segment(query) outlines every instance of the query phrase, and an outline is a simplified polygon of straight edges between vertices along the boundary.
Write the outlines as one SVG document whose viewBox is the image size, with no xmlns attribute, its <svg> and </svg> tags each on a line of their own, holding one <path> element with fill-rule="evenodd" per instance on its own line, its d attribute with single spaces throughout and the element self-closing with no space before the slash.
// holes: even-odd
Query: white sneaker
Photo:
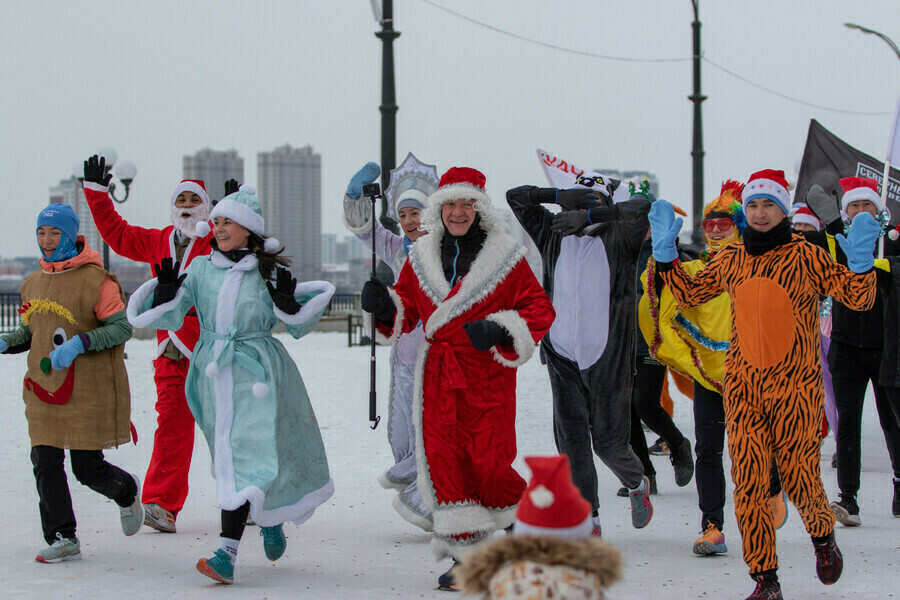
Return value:
<svg viewBox="0 0 900 600">
<path fill-rule="evenodd" d="M 176 519 L 174 513 L 154 503 L 143 505 L 145 517 L 144 518 L 144 524 L 158 531 L 165 533 L 176 533 Z"/>
<path fill-rule="evenodd" d="M 70 560 L 79 560 L 83 557 L 80 552 L 80 543 L 77 537 L 71 539 L 62 537 L 61 534 L 57 533 L 57 540 L 53 542 L 50 546 L 42 550 L 35 558 L 36 561 L 47 564 L 53 564 Z"/>
<path fill-rule="evenodd" d="M 139 478 L 133 474 L 131 475 L 135 482 L 137 491 L 133 502 L 130 506 L 124 507 L 119 507 L 120 513 L 120 517 L 123 533 L 127 536 L 132 536 L 138 532 L 144 521 L 145 516 L 143 506 L 141 502 L 141 487 Z"/>
</svg>

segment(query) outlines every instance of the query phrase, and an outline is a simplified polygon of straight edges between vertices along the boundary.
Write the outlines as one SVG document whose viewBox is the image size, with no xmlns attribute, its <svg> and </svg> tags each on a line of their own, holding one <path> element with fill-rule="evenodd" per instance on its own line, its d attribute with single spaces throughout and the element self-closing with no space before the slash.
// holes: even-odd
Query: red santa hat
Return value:
<svg viewBox="0 0 900 600">
<path fill-rule="evenodd" d="M 572 481 L 569 461 L 566 455 L 540 457 L 535 456 L 524 458 L 532 473 L 531 479 L 518 505 L 514 530 L 515 534 L 540 535 L 550 535 L 565 538 L 574 539 L 590 537 L 593 527 L 591 516 L 591 505 L 582 496 Z"/>
<path fill-rule="evenodd" d="M 465 167 L 452 167 L 442 175 L 437 191 L 428 198 L 429 206 L 439 206 L 448 201 L 473 198 L 481 208 L 490 206 L 491 200 L 485 191 L 486 176 L 476 169 Z"/>
<path fill-rule="evenodd" d="M 840 179 L 839 182 L 843 190 L 843 195 L 841 200 L 842 208 L 846 213 L 849 203 L 856 201 L 870 201 L 874 203 L 878 210 L 881 210 L 881 198 L 878 192 L 878 184 L 875 179 L 860 177 L 848 177 Z"/>
<path fill-rule="evenodd" d="M 204 204 L 209 208 L 209 198 L 205 186 L 204 181 L 200 180 L 194 180 L 184 179 L 176 187 L 172 195 L 171 204 L 174 205 L 179 195 L 184 192 L 191 192 L 199 196 Z"/>
<path fill-rule="evenodd" d="M 821 222 L 812 212 L 807 206 L 807 204 L 799 203 L 792 206 L 792 224 L 805 223 L 813 226 L 817 232 L 821 230 Z"/>
<path fill-rule="evenodd" d="M 785 178 L 783 170 L 764 169 L 751 175 L 742 192 L 742 204 L 745 212 L 750 201 L 757 198 L 764 198 L 774 201 L 787 216 L 791 202 L 789 190 L 789 185 Z"/>
</svg>

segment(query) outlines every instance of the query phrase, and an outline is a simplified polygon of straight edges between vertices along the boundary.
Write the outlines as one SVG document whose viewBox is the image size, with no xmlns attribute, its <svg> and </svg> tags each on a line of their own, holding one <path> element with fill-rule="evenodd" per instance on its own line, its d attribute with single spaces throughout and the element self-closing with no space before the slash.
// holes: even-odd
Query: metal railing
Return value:
<svg viewBox="0 0 900 600">
<path fill-rule="evenodd" d="M 21 306 L 21 297 L 19 293 L 0 293 L 0 333 L 8 333 L 17 329 L 19 324 L 19 314 L 17 311 Z"/>
</svg>

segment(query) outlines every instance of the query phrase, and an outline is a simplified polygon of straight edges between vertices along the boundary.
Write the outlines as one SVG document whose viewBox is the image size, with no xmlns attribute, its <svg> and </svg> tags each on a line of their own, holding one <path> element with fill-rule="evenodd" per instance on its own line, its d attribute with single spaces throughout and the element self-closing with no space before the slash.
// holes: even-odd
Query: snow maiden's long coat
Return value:
<svg viewBox="0 0 900 600">
<path fill-rule="evenodd" d="M 416 427 L 419 489 L 433 512 L 435 536 L 432 545 L 438 558 L 449 556 L 459 559 L 472 545 L 514 521 L 517 502 L 526 484 L 511 466 L 516 454 L 515 417 L 516 368 L 530 358 L 537 343 L 549 329 L 555 315 L 551 303 L 524 259 L 525 249 L 509 235 L 490 225 L 494 219 L 482 219 L 481 224 L 488 234 L 468 273 L 451 289 L 442 269 L 441 254 L 442 226 L 416 241 L 391 293 L 398 312 L 391 327 L 376 321 L 380 332 L 391 343 L 423 321 L 426 339 L 420 348 L 417 361 L 413 414 Z M 486 318 L 503 326 L 513 338 L 513 344 L 496 346 L 485 352 L 474 349 L 461 325 L 465 323 Z"/>
<path fill-rule="evenodd" d="M 128 307 L 128 318 L 134 326 L 177 330 L 189 308 L 195 305 L 202 333 L 195 347 L 186 382 L 188 404 L 209 445 L 217 488 L 217 507 L 231 511 L 250 501 L 252 518 L 261 526 L 272 526 L 286 521 L 303 522 L 334 493 L 318 425 L 300 374 L 281 342 L 270 334 L 280 319 L 295 339 L 311 331 L 323 313 L 334 290 L 330 283 L 317 281 L 298 284 L 294 294 L 303 307 L 296 315 L 288 315 L 274 307 L 260 274 L 256 257 L 250 254 L 235 264 L 216 251 L 212 255 L 194 260 L 175 299 L 151 309 L 156 278 L 145 283 L 133 294 Z"/>
</svg>

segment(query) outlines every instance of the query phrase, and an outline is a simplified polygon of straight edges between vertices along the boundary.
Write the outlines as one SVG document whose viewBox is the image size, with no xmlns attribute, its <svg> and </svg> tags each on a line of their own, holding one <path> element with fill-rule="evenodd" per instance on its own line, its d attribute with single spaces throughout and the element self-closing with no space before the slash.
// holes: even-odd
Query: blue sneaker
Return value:
<svg viewBox="0 0 900 600">
<path fill-rule="evenodd" d="M 286 548 L 286 538 L 283 532 L 283 526 L 281 524 L 271 527 L 261 527 L 260 535 L 263 537 L 264 550 L 267 557 L 270 561 L 275 561 L 281 557 L 284 553 Z"/>
<path fill-rule="evenodd" d="M 196 567 L 199 572 L 211 578 L 224 584 L 233 584 L 234 580 L 234 566 L 228 554 L 220 548 L 216 550 L 213 557 L 209 559 L 200 559 Z"/>
</svg>

